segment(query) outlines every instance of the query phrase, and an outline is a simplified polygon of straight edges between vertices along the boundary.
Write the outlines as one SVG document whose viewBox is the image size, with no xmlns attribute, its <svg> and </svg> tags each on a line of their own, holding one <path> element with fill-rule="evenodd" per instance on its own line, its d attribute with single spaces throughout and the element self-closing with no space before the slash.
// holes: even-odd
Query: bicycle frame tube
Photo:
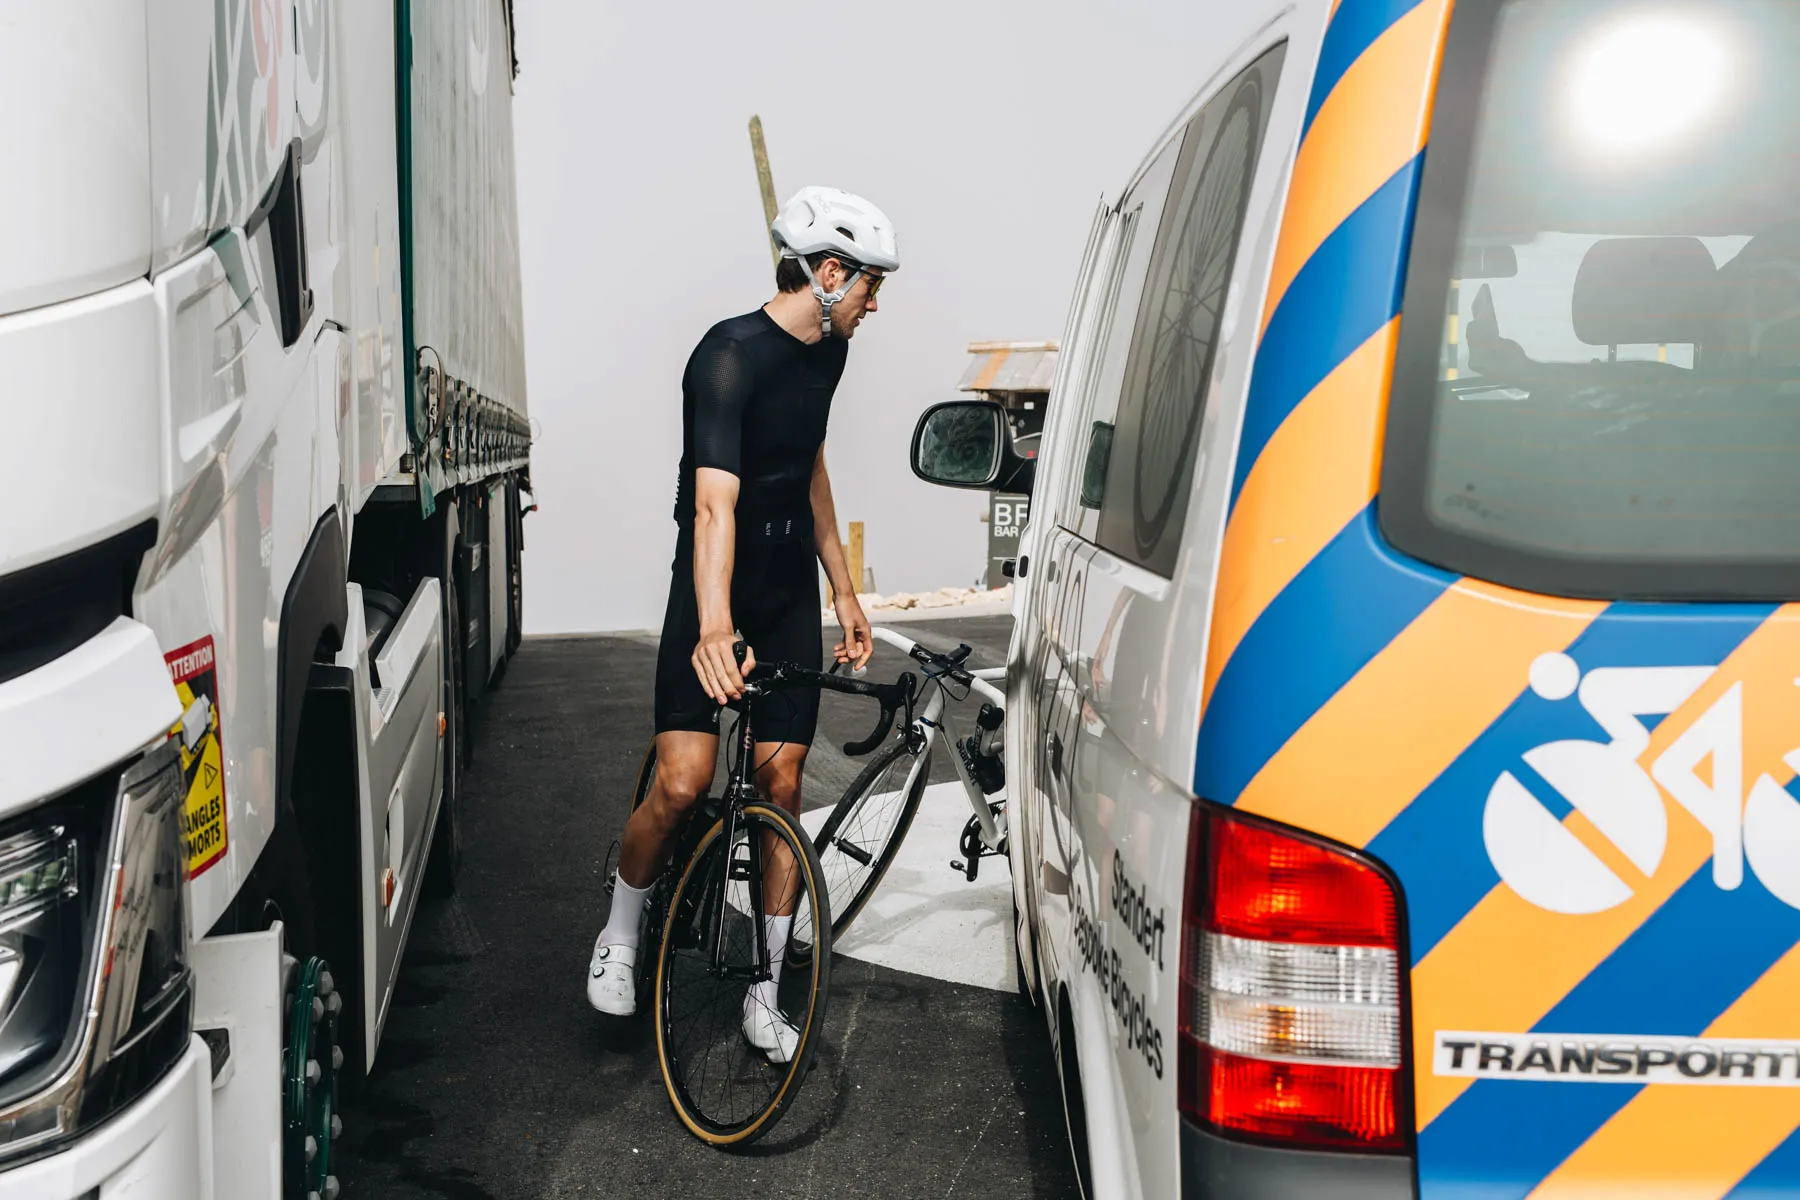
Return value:
<svg viewBox="0 0 1800 1200">
<path fill-rule="evenodd" d="M 717 909 L 708 925 L 708 958 L 715 973 L 723 971 L 722 950 L 722 937 L 729 910 L 729 888 L 731 880 L 738 812 L 738 805 L 733 802 L 726 804 L 722 817 L 723 827 L 721 835 L 724 859 L 724 883 L 717 898 Z"/>
<path fill-rule="evenodd" d="M 983 844 L 990 850 L 998 850 L 1002 836 L 986 795 L 969 773 L 960 753 L 952 752 L 951 758 L 971 809 L 980 827 Z M 915 725 L 923 727 L 925 745 L 907 778 L 906 787 L 910 789 L 917 771 L 921 769 L 939 729 L 945 730 L 947 742 L 955 749 L 957 740 L 943 715 L 945 708 L 945 692 L 940 680 L 934 687 L 923 711 L 915 717 Z M 1005 682 L 1006 667 L 980 668 L 970 673 L 970 690 L 1004 711 L 1007 697 L 993 684 Z M 872 636 L 909 655 L 919 643 L 889 628 L 876 626 L 871 629 Z"/>
<path fill-rule="evenodd" d="M 1006 667 L 980 668 L 970 673 L 973 677 L 972 690 L 994 705 L 1003 709 L 1007 703 L 1004 693 L 992 685 L 997 682 L 1003 683 L 1006 677 Z M 876 626 L 871 629 L 872 636 L 909 655 L 920 643 L 886 627 Z"/>
<path fill-rule="evenodd" d="M 970 774 L 959 752 L 951 755 L 957 774 L 974 815 L 980 827 L 984 846 L 989 850 L 998 851 L 1002 835 L 994 818 L 991 803 Z"/>
<path fill-rule="evenodd" d="M 709 956 L 714 972 L 723 972 L 722 939 L 729 908 L 729 890 L 733 865 L 735 838 L 754 761 L 754 735 L 752 719 L 757 691 L 752 689 L 746 693 L 743 713 L 736 727 L 737 753 L 726 787 L 722 837 L 725 860 L 725 883 L 718 898 L 718 909 L 709 932 Z M 752 845 L 749 849 L 749 875 L 747 901 L 760 972 L 768 972 L 768 952 L 762 916 L 761 865 L 758 849 Z"/>
</svg>

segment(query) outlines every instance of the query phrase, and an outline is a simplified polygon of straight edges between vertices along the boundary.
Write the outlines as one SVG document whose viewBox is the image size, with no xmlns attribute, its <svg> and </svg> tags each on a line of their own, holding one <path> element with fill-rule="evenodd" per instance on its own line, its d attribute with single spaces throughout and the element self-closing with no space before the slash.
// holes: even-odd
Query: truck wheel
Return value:
<svg viewBox="0 0 1800 1200">
<path fill-rule="evenodd" d="M 333 1171 L 336 1144 L 344 1128 L 338 1112 L 338 1079 L 346 1058 L 337 1040 L 338 1020 L 344 1004 L 324 958 L 312 957 L 292 965 L 284 1034 L 282 1088 L 284 1200 L 337 1200 L 341 1187 Z"/>
<path fill-rule="evenodd" d="M 509 534 L 508 540 L 509 558 L 509 589 L 508 655 L 516 652 L 522 641 L 522 520 L 520 491 L 516 477 L 508 486 Z"/>
<path fill-rule="evenodd" d="M 301 965 L 311 960 L 334 963 L 330 991 L 334 993 L 332 1041 L 344 1051 L 334 1087 L 351 1090 L 361 1084 L 367 1056 L 363 994 L 360 856 L 355 811 L 355 751 L 348 743 L 351 720 L 341 697 L 328 693 L 310 698 L 303 720 L 293 786 L 295 841 L 305 849 L 298 877 L 279 886 L 297 893 L 294 899 L 278 901 L 290 925 L 285 948 Z M 283 837 L 282 824 L 278 823 L 275 837 Z"/>
<path fill-rule="evenodd" d="M 442 709 L 444 726 L 440 797 L 423 883 L 423 895 L 442 899 L 455 893 L 462 854 L 459 814 L 464 739 L 467 729 L 460 684 L 463 662 L 460 607 L 453 571 L 447 571 L 443 589 L 443 658 Z M 454 547 L 454 535 L 449 536 L 449 546 Z"/>
</svg>

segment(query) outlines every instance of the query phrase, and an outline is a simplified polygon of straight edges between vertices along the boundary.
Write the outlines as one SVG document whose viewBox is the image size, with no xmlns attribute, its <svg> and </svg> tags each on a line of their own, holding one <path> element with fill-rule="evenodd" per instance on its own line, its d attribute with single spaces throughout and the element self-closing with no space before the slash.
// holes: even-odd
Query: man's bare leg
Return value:
<svg viewBox="0 0 1800 1200">
<path fill-rule="evenodd" d="M 618 871 L 620 880 L 634 888 L 648 888 L 666 863 L 675 831 L 700 796 L 711 786 L 718 749 L 718 735 L 684 731 L 668 731 L 656 735 L 656 774 L 647 800 L 630 815 L 623 836 Z"/>
<path fill-rule="evenodd" d="M 762 838 L 764 934 L 771 978 L 751 985 L 745 1003 L 746 1035 L 764 1050 L 776 1049 L 776 1061 L 788 1061 L 797 1043 L 797 1031 L 780 1012 L 778 1000 L 779 982 L 787 951 L 799 885 L 797 861 L 788 843 L 768 832 Z M 801 779 L 808 746 L 759 743 L 756 747 L 756 782 L 760 793 L 773 804 L 799 816 Z"/>
<path fill-rule="evenodd" d="M 718 739 L 716 735 L 675 730 L 657 735 L 657 768 L 650 795 L 628 818 L 608 918 L 595 944 L 588 974 L 587 988 L 590 1005 L 603 1013 L 623 1017 L 634 1013 L 639 928 L 652 883 L 668 857 L 672 835 L 694 803 L 710 786 Z"/>
<path fill-rule="evenodd" d="M 756 743 L 756 763 L 760 766 L 755 776 L 756 786 L 763 797 L 797 817 L 800 813 L 802 773 L 809 746 L 783 743 Z M 798 887 L 797 867 L 788 844 L 772 835 L 764 835 L 764 910 L 766 914 L 791 917 Z M 771 954 L 778 949 L 772 945 Z"/>
</svg>

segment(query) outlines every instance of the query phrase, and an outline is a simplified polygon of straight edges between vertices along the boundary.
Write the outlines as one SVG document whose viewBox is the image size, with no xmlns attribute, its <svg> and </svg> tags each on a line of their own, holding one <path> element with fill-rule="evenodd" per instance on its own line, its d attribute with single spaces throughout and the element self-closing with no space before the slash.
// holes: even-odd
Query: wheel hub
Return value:
<svg viewBox="0 0 1800 1200">
<path fill-rule="evenodd" d="M 293 969 L 294 984 L 288 999 L 283 1066 L 283 1144 L 284 1200 L 337 1200 L 341 1185 L 332 1171 L 335 1145 L 342 1132 L 342 1122 L 337 1110 L 338 1080 L 344 1056 L 336 1037 L 342 1002 L 325 959 L 314 956 Z"/>
</svg>

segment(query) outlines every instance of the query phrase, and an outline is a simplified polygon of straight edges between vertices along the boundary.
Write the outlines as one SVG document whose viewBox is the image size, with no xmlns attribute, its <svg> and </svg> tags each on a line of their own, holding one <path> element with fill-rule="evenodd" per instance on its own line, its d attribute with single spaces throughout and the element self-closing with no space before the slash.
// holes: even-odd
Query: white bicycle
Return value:
<svg viewBox="0 0 1800 1200">
<path fill-rule="evenodd" d="M 966 644 L 949 653 L 938 653 L 893 630 L 875 626 L 873 636 L 908 655 L 920 666 L 922 702 L 913 704 L 909 723 L 876 754 L 843 794 L 813 839 L 829 893 L 833 940 L 841 937 L 869 900 L 895 858 L 921 802 L 940 732 L 953 747 L 954 765 L 973 811 L 959 841 L 962 858 L 950 865 L 975 881 L 982 858 L 1006 854 L 1005 782 L 1002 758 L 1006 668 L 966 669 L 970 649 Z M 971 733 L 958 737 L 945 714 L 949 702 L 963 703 L 973 695 L 982 699 Z"/>
</svg>

